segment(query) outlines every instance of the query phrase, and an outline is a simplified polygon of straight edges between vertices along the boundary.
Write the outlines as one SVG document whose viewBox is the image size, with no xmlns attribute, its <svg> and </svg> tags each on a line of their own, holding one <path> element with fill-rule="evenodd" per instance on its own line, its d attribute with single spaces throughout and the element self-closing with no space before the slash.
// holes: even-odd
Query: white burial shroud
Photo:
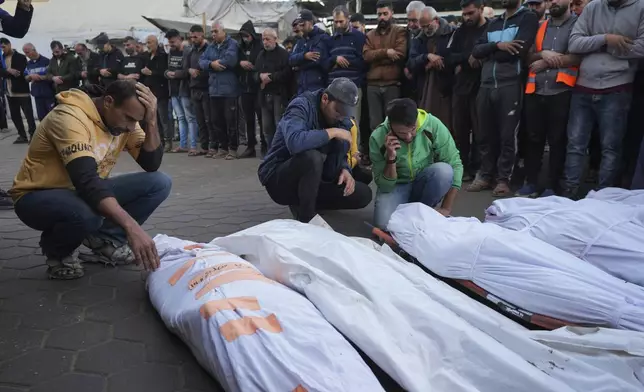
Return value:
<svg viewBox="0 0 644 392">
<path fill-rule="evenodd" d="M 520 198 L 497 200 L 486 210 L 486 222 L 493 223 L 505 228 L 527 233 L 601 269 L 622 280 L 644 286 L 644 207 L 589 198 L 576 201 L 561 197 L 552 196 L 538 199 Z"/>
<path fill-rule="evenodd" d="M 383 390 L 370 369 L 349 342 L 328 323 L 310 301 L 287 287 L 266 278 L 249 263 L 215 246 L 199 244 L 158 234 L 154 239 L 161 258 L 161 267 L 149 276 L 147 285 L 151 301 L 168 328 L 187 344 L 201 365 L 220 382 L 227 392 L 281 391 L 285 392 L 376 391 Z"/>
<path fill-rule="evenodd" d="M 356 345 L 405 389 L 414 392 L 508 391 L 519 392 L 572 391 L 595 392 L 612 390 L 640 391 L 644 388 L 634 374 L 642 375 L 644 344 L 642 334 L 630 335 L 624 331 L 609 340 L 616 345 L 605 348 L 603 329 L 585 330 L 584 334 L 560 332 L 562 336 L 545 333 L 544 343 L 536 340 L 524 328 L 427 274 L 418 267 L 403 260 L 386 247 L 380 248 L 370 241 L 352 239 L 325 228 L 288 220 L 274 220 L 213 241 L 217 245 L 248 260 L 266 276 L 303 293 L 339 331 Z M 582 352 L 598 361 L 586 361 Z"/>
<path fill-rule="evenodd" d="M 412 203 L 399 206 L 388 223 L 388 229 L 401 247 L 434 273 L 447 278 L 469 280 L 498 297 L 532 312 L 549 316 L 577 324 L 608 327 L 631 330 L 644 331 L 644 288 L 621 280 L 573 256 L 526 233 L 509 230 L 490 223 L 482 223 L 474 218 L 445 218 L 433 209 L 420 203 Z"/>
</svg>

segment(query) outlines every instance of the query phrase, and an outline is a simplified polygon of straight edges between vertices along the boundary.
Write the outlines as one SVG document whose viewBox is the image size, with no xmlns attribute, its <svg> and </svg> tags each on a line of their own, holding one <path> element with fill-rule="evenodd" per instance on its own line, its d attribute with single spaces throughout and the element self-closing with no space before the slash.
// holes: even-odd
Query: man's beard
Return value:
<svg viewBox="0 0 644 392">
<path fill-rule="evenodd" d="M 413 36 L 417 36 L 421 29 L 419 28 L 409 28 L 408 26 L 408 29 L 412 35 Z"/>
<path fill-rule="evenodd" d="M 135 52 L 135 50 L 134 49 L 130 49 L 126 48 L 126 53 L 130 56 L 132 56 Z"/>
<path fill-rule="evenodd" d="M 344 33 L 348 31 L 348 27 L 335 27 L 335 31 L 339 33 Z"/>
<path fill-rule="evenodd" d="M 382 20 L 378 22 L 378 29 L 386 29 L 390 26 L 391 22 L 391 20 Z"/>
<path fill-rule="evenodd" d="M 252 38 L 248 37 L 249 38 L 242 38 L 242 40 L 244 43 L 244 44 L 248 45 L 252 43 Z"/>
<path fill-rule="evenodd" d="M 567 8 L 559 6 L 560 5 L 552 5 L 550 9 L 550 15 L 555 18 L 556 18 L 560 17 L 564 15 L 567 9 Z"/>
<path fill-rule="evenodd" d="M 274 46 L 266 46 L 265 44 L 264 49 L 267 51 L 272 51 L 274 50 L 276 46 L 272 45 Z"/>
</svg>

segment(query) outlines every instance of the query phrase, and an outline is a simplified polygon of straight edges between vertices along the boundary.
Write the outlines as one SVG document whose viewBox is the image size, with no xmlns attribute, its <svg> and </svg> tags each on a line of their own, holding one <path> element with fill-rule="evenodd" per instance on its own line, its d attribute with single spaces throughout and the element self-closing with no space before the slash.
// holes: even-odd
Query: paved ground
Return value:
<svg viewBox="0 0 644 392">
<path fill-rule="evenodd" d="M 0 211 L 0 392 L 32 391 L 37 392 L 64 392 L 219 391 L 219 387 L 199 366 L 182 343 L 167 331 L 150 304 L 145 290 L 143 273 L 133 268 L 115 269 L 88 265 L 84 279 L 66 282 L 47 280 L 43 258 L 38 247 L 39 233 L 26 228 L 11 211 Z M 162 169 L 175 180 L 172 195 L 151 218 L 146 227 L 152 234 L 163 233 L 197 241 L 207 241 L 271 219 L 289 217 L 288 210 L 272 203 L 257 181 L 256 170 L 259 160 L 221 161 L 177 155 L 166 155 Z M 0 188 L 8 188 L 28 146 L 11 144 L 12 136 L 0 142 Z M 363 222 L 371 219 L 372 207 L 360 211 L 324 214 L 324 218 L 338 231 L 352 235 L 369 235 Z M 480 216 L 491 200 L 488 195 L 461 194 L 457 202 L 455 214 Z M 113 172 L 120 173 L 138 170 L 136 164 L 126 155 Z"/>
</svg>

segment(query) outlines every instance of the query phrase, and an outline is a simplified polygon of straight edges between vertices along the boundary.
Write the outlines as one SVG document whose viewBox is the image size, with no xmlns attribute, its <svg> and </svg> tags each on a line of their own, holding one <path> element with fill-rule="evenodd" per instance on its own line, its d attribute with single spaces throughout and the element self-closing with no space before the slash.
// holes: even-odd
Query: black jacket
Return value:
<svg viewBox="0 0 644 392">
<path fill-rule="evenodd" d="M 25 76 L 25 71 L 27 64 L 27 59 L 24 55 L 19 53 L 14 50 L 11 59 L 11 69 L 15 69 L 21 73 L 17 76 L 14 76 L 7 71 L 5 63 L 6 59 L 2 62 L 2 66 L 0 69 L 0 77 L 4 78 L 11 81 L 11 93 L 18 94 L 30 94 L 29 82 L 26 81 Z"/>
<path fill-rule="evenodd" d="M 251 35 L 254 38 L 250 44 L 245 44 L 241 38 L 240 40 L 238 58 L 239 62 L 244 61 L 248 61 L 255 65 L 256 65 L 257 55 L 263 50 L 263 46 L 261 36 L 256 33 L 254 26 L 251 20 L 246 21 L 240 29 L 240 33 L 245 32 Z M 254 71 L 247 71 L 238 64 L 238 73 L 241 86 L 243 93 L 252 93 L 257 91 L 259 86 L 255 81 L 253 77 Z"/>
<path fill-rule="evenodd" d="M 144 75 L 141 74 L 141 70 L 145 67 L 145 59 L 144 55 L 140 54 L 134 54 L 136 55 L 128 56 L 124 57 L 121 66 L 121 68 L 118 74 L 125 75 L 139 74 L 141 81 Z"/>
<path fill-rule="evenodd" d="M 189 54 L 189 61 L 187 67 L 185 71 L 188 72 L 188 69 L 195 69 L 200 70 L 200 75 L 196 78 L 190 77 L 189 82 L 189 86 L 190 90 L 195 90 L 208 91 L 209 87 L 208 81 L 209 77 L 209 73 L 201 70 L 199 64 L 200 56 L 204 53 L 208 46 L 208 44 L 205 40 L 202 47 L 193 46 Z"/>
<path fill-rule="evenodd" d="M 189 84 L 189 79 L 190 77 L 187 64 L 190 60 L 189 58 L 190 54 L 190 48 L 183 51 L 171 51 L 168 55 L 168 69 L 166 73 L 171 71 L 176 73 L 173 79 L 168 78 L 170 96 L 174 97 L 178 96 L 183 97 L 190 97 Z"/>
<path fill-rule="evenodd" d="M 464 95 L 477 94 L 480 83 L 481 72 L 481 68 L 471 68 L 468 60 L 472 53 L 472 49 L 477 41 L 486 30 L 488 22 L 480 26 L 469 27 L 465 25 L 461 25 L 453 34 L 447 58 L 448 67 L 455 69 L 460 65 L 461 71 L 455 75 L 454 94 L 459 95 Z"/>
<path fill-rule="evenodd" d="M 257 85 L 261 85 L 260 73 L 269 73 L 271 80 L 261 92 L 289 97 L 289 86 L 290 80 L 294 77 L 289 62 L 289 52 L 278 44 L 275 49 L 271 51 L 267 51 L 263 48 L 257 57 L 255 67 L 254 80 Z"/>
<path fill-rule="evenodd" d="M 77 79 L 84 83 L 81 74 L 83 71 L 87 71 L 87 80 L 88 84 L 99 84 L 100 73 L 102 57 L 97 53 L 89 51 L 89 57 L 87 61 L 86 68 L 83 64 L 83 62 L 80 57 L 77 57 L 78 64 L 77 65 Z"/>
<path fill-rule="evenodd" d="M 69 89 L 78 87 L 79 83 L 78 74 L 78 60 L 70 53 L 65 53 L 59 58 L 52 56 L 47 74 L 47 78 L 52 81 L 53 77 L 59 76 L 63 79 L 63 83 L 58 85 L 54 84 L 56 93 L 69 90 Z"/>
<path fill-rule="evenodd" d="M 408 69 L 415 77 L 421 92 L 425 83 L 427 72 L 424 67 L 428 64 L 427 54 L 434 53 L 446 59 L 448 52 L 448 46 L 454 30 L 445 20 L 441 18 L 439 28 L 431 38 L 424 34 L 419 34 L 413 41 L 412 46 L 407 64 Z M 437 80 L 438 82 L 438 88 L 443 96 L 447 96 L 451 95 L 453 80 L 453 69 L 449 67 L 446 63 L 444 70 L 432 70 L 432 72 L 438 72 L 440 76 Z M 430 52 L 430 46 L 435 47 L 435 51 Z"/>
<path fill-rule="evenodd" d="M 121 72 L 121 68 L 124 57 L 122 52 L 118 48 L 114 48 L 108 53 L 102 53 L 101 65 L 100 69 L 107 69 L 111 73 L 111 77 L 100 77 L 101 84 L 106 87 L 113 82 L 117 80 L 118 73 Z"/>
<path fill-rule="evenodd" d="M 144 65 L 153 73 L 150 75 L 143 76 L 143 83 L 148 86 L 155 96 L 159 99 L 167 99 L 169 96 L 169 92 L 168 81 L 165 77 L 165 73 L 168 68 L 168 56 L 161 46 L 158 47 L 157 53 L 153 58 L 150 52 L 144 54 Z"/>
</svg>

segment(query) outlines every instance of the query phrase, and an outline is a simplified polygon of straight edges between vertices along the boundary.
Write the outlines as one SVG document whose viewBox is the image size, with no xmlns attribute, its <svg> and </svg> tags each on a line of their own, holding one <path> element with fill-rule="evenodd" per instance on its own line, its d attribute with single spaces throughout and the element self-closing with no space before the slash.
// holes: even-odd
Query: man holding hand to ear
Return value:
<svg viewBox="0 0 644 392">
<path fill-rule="evenodd" d="M 412 202 L 420 202 L 437 209 L 440 213 L 446 216 L 450 215 L 457 194 L 462 182 L 463 168 L 459 152 L 449 131 L 437 118 L 421 109 L 409 98 L 391 100 L 386 110 L 387 119 L 372 133 L 370 140 L 370 157 L 373 164 L 373 174 L 377 189 L 374 222 L 376 226 L 384 230 L 391 216 L 399 205 Z"/>
</svg>

